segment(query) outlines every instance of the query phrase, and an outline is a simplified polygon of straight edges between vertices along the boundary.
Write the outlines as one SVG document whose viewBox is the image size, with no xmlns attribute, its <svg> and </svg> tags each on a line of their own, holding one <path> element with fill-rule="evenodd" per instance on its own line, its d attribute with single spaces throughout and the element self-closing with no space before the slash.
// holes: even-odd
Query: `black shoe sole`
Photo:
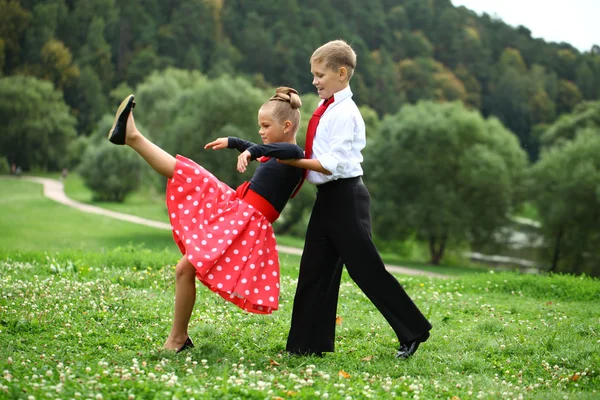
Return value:
<svg viewBox="0 0 600 400">
<path fill-rule="evenodd" d="M 108 136 L 109 141 L 115 144 L 120 145 L 124 145 L 126 140 L 126 135 L 127 121 L 131 110 L 135 107 L 134 96 L 133 94 L 125 98 L 122 102 L 117 110 L 113 124 Z"/>
</svg>

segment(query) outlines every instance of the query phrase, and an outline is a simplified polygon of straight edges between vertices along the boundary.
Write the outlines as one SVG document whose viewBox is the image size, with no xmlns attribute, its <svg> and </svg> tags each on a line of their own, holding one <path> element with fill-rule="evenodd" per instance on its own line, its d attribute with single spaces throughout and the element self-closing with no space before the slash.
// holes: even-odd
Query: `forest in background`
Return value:
<svg viewBox="0 0 600 400">
<path fill-rule="evenodd" d="M 213 78 L 226 74 L 247 76 L 258 87 L 286 85 L 298 88 L 302 94 L 313 92 L 308 61 L 313 50 L 326 41 L 341 38 L 351 43 L 358 55 L 358 68 L 352 83 L 357 103 L 374 109 L 380 117 L 397 112 L 402 105 L 423 100 L 447 101 L 458 100 L 488 116 L 497 116 L 516 136 L 533 161 L 538 157 L 540 135 L 546 127 L 581 101 L 600 98 L 600 46 L 583 53 L 566 43 L 550 43 L 534 38 L 526 27 L 512 27 L 486 14 L 480 16 L 463 7 L 454 7 L 449 0 L 284 0 L 280 1 L 258 0 L 130 0 L 0 0 L 0 71 L 5 76 L 19 74 L 50 80 L 63 91 L 65 100 L 76 117 L 78 135 L 89 135 L 102 115 L 112 110 L 117 99 L 110 95 L 117 87 L 133 88 L 154 71 L 172 67 L 199 71 Z"/>
</svg>

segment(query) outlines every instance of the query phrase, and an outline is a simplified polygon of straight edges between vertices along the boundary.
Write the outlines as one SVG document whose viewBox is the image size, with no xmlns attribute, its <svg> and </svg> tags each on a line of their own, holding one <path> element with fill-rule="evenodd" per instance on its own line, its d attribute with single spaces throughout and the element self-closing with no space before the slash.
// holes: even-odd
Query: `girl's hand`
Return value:
<svg viewBox="0 0 600 400">
<path fill-rule="evenodd" d="M 240 173 L 241 173 L 245 172 L 249 162 L 250 162 L 251 156 L 250 152 L 246 150 L 238 156 L 237 169 Z"/>
<path fill-rule="evenodd" d="M 219 138 L 210 143 L 206 144 L 204 148 L 207 149 L 211 148 L 214 150 L 228 148 L 228 138 L 226 137 L 224 138 Z"/>
</svg>

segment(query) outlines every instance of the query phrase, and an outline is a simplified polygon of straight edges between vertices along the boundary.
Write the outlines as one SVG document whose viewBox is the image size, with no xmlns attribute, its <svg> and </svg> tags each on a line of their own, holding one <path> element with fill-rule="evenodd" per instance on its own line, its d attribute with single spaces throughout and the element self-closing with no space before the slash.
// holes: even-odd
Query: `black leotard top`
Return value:
<svg viewBox="0 0 600 400">
<path fill-rule="evenodd" d="M 271 157 L 268 161 L 260 163 L 250 181 L 250 189 L 265 198 L 278 212 L 282 211 L 303 176 L 303 169 L 280 163 L 276 159 L 283 159 L 281 160 L 304 158 L 304 153 L 302 149 L 295 144 L 281 142 L 269 144 L 257 144 L 235 137 L 228 137 L 228 148 L 233 149 L 237 149 L 240 153 L 246 150 L 250 152 L 252 161 L 260 157 Z"/>
</svg>

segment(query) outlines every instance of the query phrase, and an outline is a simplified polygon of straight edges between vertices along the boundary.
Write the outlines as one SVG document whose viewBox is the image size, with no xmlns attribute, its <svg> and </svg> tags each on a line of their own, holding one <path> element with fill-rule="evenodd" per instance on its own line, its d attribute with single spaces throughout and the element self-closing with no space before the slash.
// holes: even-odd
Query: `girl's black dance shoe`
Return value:
<svg viewBox="0 0 600 400">
<path fill-rule="evenodd" d="M 135 107 L 134 97 L 133 93 L 124 99 L 117 110 L 114 122 L 108 136 L 110 142 L 119 145 L 125 145 L 126 133 L 127 121 L 132 109 Z"/>
<path fill-rule="evenodd" d="M 193 348 L 194 346 L 193 342 L 192 342 L 191 338 L 188 337 L 185 342 L 176 352 L 177 353 L 179 353 L 189 348 Z"/>
</svg>

